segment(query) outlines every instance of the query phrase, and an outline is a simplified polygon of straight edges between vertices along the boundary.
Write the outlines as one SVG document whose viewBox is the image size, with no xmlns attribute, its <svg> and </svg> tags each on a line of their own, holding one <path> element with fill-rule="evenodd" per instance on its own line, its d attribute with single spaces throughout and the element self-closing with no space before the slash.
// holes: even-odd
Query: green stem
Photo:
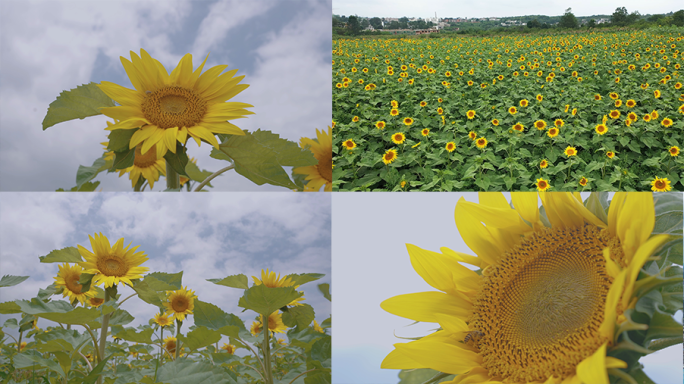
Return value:
<svg viewBox="0 0 684 384">
<path fill-rule="evenodd" d="M 173 359 L 177 359 L 179 357 L 180 349 L 180 341 L 178 338 L 180 334 L 180 329 L 182 325 L 182 323 L 180 320 L 176 319 L 176 323 L 177 327 L 176 332 L 176 341 L 175 358 Z"/>
<path fill-rule="evenodd" d="M 179 189 L 180 187 L 180 182 L 178 173 L 171 166 L 167 160 L 166 165 L 166 175 L 167 189 Z"/>
<path fill-rule="evenodd" d="M 231 165 L 221 169 L 218 171 L 209 176 L 203 181 L 200 184 L 194 191 L 194 192 L 198 192 L 212 180 L 219 175 L 225 172 L 234 168 L 234 164 L 231 164 Z"/>
<path fill-rule="evenodd" d="M 107 313 L 109 314 L 104 315 L 103 320 L 101 332 L 100 344 L 98 356 L 99 360 L 98 359 L 98 364 L 101 362 L 105 352 L 106 341 L 107 331 L 109 321 L 111 313 Z M 104 303 L 107 303 L 109 301 L 110 297 L 108 289 L 105 289 L 105 294 Z M 103 376 L 101 374 L 98 379 L 98 384 L 102 384 L 103 380 Z"/>
<path fill-rule="evenodd" d="M 269 316 L 262 316 L 262 320 L 264 336 L 263 342 L 264 364 L 265 368 L 266 384 L 273 384 L 272 370 L 271 365 L 270 347 L 269 336 L 270 331 L 268 328 L 268 318 L 270 317 L 270 313 Z"/>
<path fill-rule="evenodd" d="M 99 348 L 97 348 L 98 343 L 96 338 L 89 326 L 87 324 L 83 324 L 84 328 L 87 330 L 91 337 L 93 341 L 94 348 L 97 356 L 98 362 L 101 361 L 101 357 L 99 352 Z"/>
<path fill-rule="evenodd" d="M 21 350 L 21 341 L 23 336 L 23 332 L 20 332 L 19 334 L 19 338 L 17 344 L 17 350 L 20 354 Z"/>
</svg>

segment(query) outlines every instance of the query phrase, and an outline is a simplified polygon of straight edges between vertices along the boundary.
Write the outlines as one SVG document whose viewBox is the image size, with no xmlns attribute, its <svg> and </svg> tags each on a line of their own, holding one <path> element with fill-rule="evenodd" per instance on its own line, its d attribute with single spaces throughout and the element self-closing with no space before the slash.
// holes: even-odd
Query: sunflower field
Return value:
<svg viewBox="0 0 684 384">
<path fill-rule="evenodd" d="M 679 155 L 684 141 L 684 92 L 681 72 L 682 31 L 673 27 L 638 31 L 526 36 L 376 39 L 333 41 L 333 191 L 363 191 L 534 190 L 580 191 L 585 190 L 683 190 L 684 163 Z"/>
<path fill-rule="evenodd" d="M 296 289 L 301 285 L 322 278 L 322 274 L 310 273 L 282 276 L 262 270 L 261 277 L 252 276 L 253 284 L 242 274 L 207 280 L 220 286 L 245 290 L 237 305 L 255 316 L 250 326 L 237 316 L 197 297 L 189 287 L 182 285 L 183 273 L 149 272 L 143 265 L 147 256 L 135 247 L 123 247 L 123 238 L 111 247 L 106 237 L 96 234 L 91 240 L 92 252 L 81 246 L 55 250 L 39 258 L 42 263 L 62 263 L 56 270 L 55 282 L 30 299 L 0 303 L 0 313 L 21 315 L 7 320 L 0 329 L 0 377 L 3 383 L 94 383 L 123 384 L 132 383 L 203 384 L 264 383 L 303 384 L 330 383 L 331 352 L 330 317 L 318 325 L 313 307 L 303 302 L 303 293 Z M 148 323 L 135 327 L 127 326 L 136 319 L 125 309 L 128 300 L 141 300 L 149 305 L 150 313 Z M 23 282 L 28 276 L 7 276 L 0 279 L 0 287 L 11 287 Z M 317 286 L 326 299 L 331 300 L 328 283 Z M 123 299 L 118 291 L 126 286 L 134 292 Z M 190 315 L 195 325 L 182 327 Z M 230 342 L 218 345 L 223 339 Z"/>
</svg>

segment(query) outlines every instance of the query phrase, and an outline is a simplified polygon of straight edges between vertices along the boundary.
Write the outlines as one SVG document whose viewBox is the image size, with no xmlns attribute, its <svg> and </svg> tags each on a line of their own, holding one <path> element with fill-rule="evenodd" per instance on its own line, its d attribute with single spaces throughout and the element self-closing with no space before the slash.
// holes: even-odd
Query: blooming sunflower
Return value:
<svg viewBox="0 0 684 384">
<path fill-rule="evenodd" d="M 54 277 L 56 287 L 63 289 L 62 293 L 64 298 L 68 296 L 70 302 L 75 302 L 77 299 L 83 306 L 87 300 L 97 295 L 97 292 L 93 286 L 86 292 L 82 292 L 82 286 L 79 282 L 81 275 L 84 271 L 79 265 L 70 266 L 69 264 L 65 263 L 59 266 L 58 276 Z"/>
<path fill-rule="evenodd" d="M 139 246 L 130 248 L 130 244 L 123 248 L 124 238 L 119 239 L 112 248 L 107 237 L 101 234 L 94 234 L 94 238 L 89 235 L 90 242 L 93 252 L 89 251 L 81 245 L 78 245 L 78 251 L 85 261 L 78 263 L 84 270 L 85 273 L 94 274 L 92 281 L 93 285 L 99 285 L 103 283 L 107 288 L 122 282 L 132 286 L 131 279 L 136 279 L 141 278 L 143 274 L 150 269 L 139 265 L 148 260 L 144 252 L 135 252 Z"/>
<path fill-rule="evenodd" d="M 547 160 L 545 159 L 544 159 L 540 161 L 539 167 L 542 169 L 547 168 L 549 164 Z"/>
<path fill-rule="evenodd" d="M 498 126 L 499 125 L 499 121 L 498 119 L 494 119 L 490 122 L 495 126 Z"/>
<path fill-rule="evenodd" d="M 408 126 L 412 125 L 414 121 L 412 118 L 408 117 L 407 117 L 403 119 L 403 123 Z"/>
<path fill-rule="evenodd" d="M 406 138 L 404 134 L 400 132 L 398 132 L 392 135 L 392 141 L 396 144 L 402 144 L 405 140 Z"/>
<path fill-rule="evenodd" d="M 652 188 L 651 189 L 655 192 L 666 192 L 671 190 L 671 182 L 666 178 L 660 178 L 656 176 L 654 180 L 651 183 Z"/>
<path fill-rule="evenodd" d="M 585 177 L 581 177 L 579 181 L 579 184 L 584 187 L 585 186 L 587 185 L 588 181 L 589 180 Z"/>
<path fill-rule="evenodd" d="M 514 106 L 510 106 L 512 107 L 509 107 L 508 111 L 511 115 L 515 115 L 517 112 L 517 108 Z"/>
<path fill-rule="evenodd" d="M 595 131 L 600 135 L 604 135 L 608 130 L 607 126 L 604 124 L 600 124 L 595 127 Z"/>
<path fill-rule="evenodd" d="M 615 156 L 615 153 L 612 151 L 607 151 L 606 154 L 607 157 L 611 159 Z"/>
<path fill-rule="evenodd" d="M 564 154 L 569 157 L 571 156 L 575 156 L 577 155 L 577 151 L 575 147 L 569 146 L 565 149 Z"/>
<path fill-rule="evenodd" d="M 677 157 L 679 155 L 680 151 L 679 147 L 677 146 L 673 146 L 668 150 L 669 154 L 673 157 Z"/>
<path fill-rule="evenodd" d="M 469 119 L 473 119 L 476 115 L 476 111 L 472 110 L 468 110 L 466 115 L 467 115 L 468 120 Z"/>
<path fill-rule="evenodd" d="M 428 136 L 430 131 L 428 128 L 423 128 L 425 129 L 421 130 L 421 135 L 424 136 Z"/>
<path fill-rule="evenodd" d="M 471 140 L 475 140 L 477 137 L 477 136 L 476 132 L 472 131 L 470 131 L 468 135 Z"/>
<path fill-rule="evenodd" d="M 551 127 L 547 133 L 547 135 L 551 138 L 558 136 L 559 133 L 559 129 L 555 127 L 552 128 Z"/>
<path fill-rule="evenodd" d="M 280 277 L 280 274 L 276 274 L 276 273 L 268 269 L 261 271 L 261 279 L 255 276 L 252 276 L 255 285 L 260 285 L 262 284 L 270 288 L 286 287 L 290 287 L 299 288 L 292 279 L 287 276 Z M 304 305 L 300 302 L 304 300 L 304 296 L 301 296 L 287 305 L 289 306 L 293 306 Z"/>
<path fill-rule="evenodd" d="M 306 175 L 305 181 L 308 181 L 305 187 L 305 191 L 318 191 L 324 185 L 324 191 L 328 192 L 332 191 L 332 128 L 328 126 L 328 132 L 316 129 L 317 137 L 317 141 L 306 137 L 300 139 L 300 147 L 309 149 L 318 161 L 316 165 L 294 168 L 292 173 Z"/>
<path fill-rule="evenodd" d="M 167 291 L 167 300 L 163 304 L 166 309 L 166 315 L 180 321 L 184 321 L 186 315 L 192 315 L 194 308 L 194 301 L 197 297 L 194 292 L 181 286 L 181 290 L 171 291 Z"/>
<path fill-rule="evenodd" d="M 557 119 L 554 121 L 554 125 L 559 128 L 563 127 L 565 123 L 564 122 L 562 119 Z"/>
<path fill-rule="evenodd" d="M 150 189 L 152 189 L 155 182 L 159 180 L 160 175 L 166 175 L 166 162 L 161 153 L 163 145 L 153 145 L 151 149 L 144 154 L 142 154 L 142 144 L 138 144 L 135 148 L 135 152 L 133 166 L 119 170 L 119 177 L 123 176 L 124 174 L 129 173 L 129 178 L 132 183 L 132 187 L 136 186 L 139 180 L 140 176 L 144 177 L 150 185 Z"/>
<path fill-rule="evenodd" d="M 526 99 L 523 99 L 519 101 L 519 105 L 522 107 L 527 107 L 529 103 L 530 102 Z"/>
<path fill-rule="evenodd" d="M 226 352 L 229 354 L 234 354 L 236 350 L 236 346 L 231 344 L 226 344 L 225 342 L 221 348 L 221 350 L 227 351 Z"/>
<path fill-rule="evenodd" d="M 245 135 L 242 130 L 228 121 L 254 113 L 244 109 L 253 106 L 249 104 L 233 102 L 226 102 L 249 86 L 245 84 L 238 84 L 245 76 L 233 77 L 238 70 L 232 70 L 220 75 L 227 65 L 216 66 L 200 74 L 207 59 L 193 72 L 192 54 L 184 55 L 178 65 L 169 75 L 160 62 L 152 58 L 145 50 L 141 49 L 141 56 L 131 51 L 131 61 L 121 56 L 121 61 L 135 89 L 135 91 L 110 82 L 103 81 L 98 87 L 108 96 L 122 105 L 100 109 L 103 114 L 120 121 L 106 129 L 130 129 L 141 128 L 131 136 L 129 148 L 133 148 L 142 143 L 141 151 L 144 155 L 154 145 L 159 143 L 158 153 L 163 157 L 167 150 L 176 153 L 176 141 L 185 144 L 189 135 L 200 145 L 202 139 L 218 149 L 218 142 L 214 134 Z"/>
<path fill-rule="evenodd" d="M 87 300 L 88 305 L 89 305 L 96 308 L 100 306 L 104 303 L 104 299 L 102 298 L 92 297 Z"/>
<path fill-rule="evenodd" d="M 323 333 L 325 333 L 324 329 L 319 325 L 315 319 L 314 318 L 313 325 L 313 329 L 318 332 Z"/>
<path fill-rule="evenodd" d="M 396 160 L 397 156 L 397 151 L 394 149 L 388 149 L 383 155 L 382 159 L 383 161 L 386 165 L 391 163 Z"/>
<path fill-rule="evenodd" d="M 537 120 L 536 122 L 535 120 L 534 126 L 539 130 L 543 130 L 547 127 L 547 123 L 543 120 Z"/>
<path fill-rule="evenodd" d="M 456 146 L 457 145 L 453 142 L 449 142 L 445 145 L 445 149 L 449 152 L 453 152 L 455 150 Z"/>
<path fill-rule="evenodd" d="M 538 191 L 543 192 L 549 189 L 550 189 L 551 186 L 549 185 L 548 181 L 542 178 L 540 178 L 536 180 L 535 186 L 537 187 Z"/>
<path fill-rule="evenodd" d="M 377 121 L 375 125 L 377 129 L 383 130 L 386 127 L 386 123 L 383 121 Z"/>
<path fill-rule="evenodd" d="M 656 220 L 653 195 L 642 193 L 616 193 L 606 214 L 602 206 L 586 208 L 576 193 L 518 193 L 512 194 L 512 207 L 502 194 L 480 193 L 480 204 L 468 202 L 461 198 L 455 209 L 456 225 L 465 243 L 476 253 L 476 257 L 442 248 L 442 253 L 431 252 L 407 243 L 412 265 L 425 281 L 439 291 L 405 294 L 385 300 L 380 306 L 390 313 L 416 321 L 438 323 L 441 329 L 416 341 L 398 344 L 382 363 L 381 368 L 394 369 L 429 368 L 458 376 L 449 383 L 609 383 L 609 375 L 629 365 L 615 354 L 635 365 L 633 343 L 627 343 L 627 331 L 648 328 L 648 324 L 636 324 L 632 316 L 637 299 L 644 296 L 643 280 L 636 281 L 644 264 L 670 236 L 651 235 Z M 471 264 L 480 268 L 479 273 L 460 264 Z M 544 210 L 537 209 L 540 196 Z M 615 374 L 627 375 L 623 370 Z"/>
<path fill-rule="evenodd" d="M 524 131 L 524 125 L 519 122 L 512 127 L 515 131 L 522 132 Z"/>
<path fill-rule="evenodd" d="M 347 150 L 351 150 L 357 147 L 356 143 L 352 140 L 354 139 L 348 139 L 343 142 L 343 145 Z"/>
<path fill-rule="evenodd" d="M 171 325 L 173 320 L 167 315 L 163 313 L 155 314 L 153 318 L 154 323 L 158 324 L 159 326 L 164 327 Z"/>
<path fill-rule="evenodd" d="M 283 324 L 282 318 L 282 314 L 279 310 L 271 314 L 268 319 L 268 329 L 275 333 L 283 333 L 287 330 L 287 326 Z M 257 321 L 252 324 L 251 330 L 252 334 L 256 335 L 262 331 L 263 325 L 262 318 L 263 320 L 263 315 L 260 315 Z"/>
<path fill-rule="evenodd" d="M 666 128 L 672 126 L 673 122 L 670 118 L 665 118 L 661 121 L 661 125 Z"/>
<path fill-rule="evenodd" d="M 164 349 L 170 353 L 168 354 L 174 355 L 176 351 L 177 344 L 177 340 L 174 336 L 169 336 L 163 340 L 164 345 Z"/>
<path fill-rule="evenodd" d="M 487 145 L 487 139 L 483 137 L 476 139 L 476 146 L 481 149 L 485 148 Z"/>
</svg>

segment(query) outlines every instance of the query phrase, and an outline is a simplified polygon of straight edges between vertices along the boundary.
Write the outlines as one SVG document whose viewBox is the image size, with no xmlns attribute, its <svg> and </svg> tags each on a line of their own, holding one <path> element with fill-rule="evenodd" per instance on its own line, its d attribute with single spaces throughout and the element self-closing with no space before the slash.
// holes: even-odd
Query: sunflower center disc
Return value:
<svg viewBox="0 0 684 384">
<path fill-rule="evenodd" d="M 185 299 L 181 298 L 176 298 L 172 303 L 172 307 L 175 312 L 180 313 L 185 312 L 188 308 L 188 303 Z"/>
<path fill-rule="evenodd" d="M 317 168 L 320 176 L 328 182 L 332 182 L 332 162 L 331 153 L 329 154 L 325 154 L 325 158 L 320 159 Z"/>
<path fill-rule="evenodd" d="M 603 320 L 605 300 L 612 281 L 606 270 L 603 248 L 609 247 L 612 258 L 620 264 L 624 256 L 619 241 L 609 236 L 608 231 L 592 225 L 577 228 L 547 229 L 534 233 L 504 255 L 500 264 L 485 275 L 482 288 L 474 305 L 474 315 L 469 327 L 483 334 L 479 344 L 484 366 L 489 372 L 489 376 L 509 382 L 544 382 L 551 376 L 565 378 L 575 375 L 577 365 L 605 342 L 599 335 L 598 330 Z"/>
<path fill-rule="evenodd" d="M 142 112 L 146 119 L 159 128 L 192 127 L 200 123 L 207 110 L 207 102 L 192 90 L 177 86 L 166 86 L 147 95 L 141 106 Z"/>
<path fill-rule="evenodd" d="M 98 261 L 97 265 L 102 274 L 106 276 L 113 276 L 120 277 L 126 275 L 126 266 L 123 260 L 115 256 L 111 256 L 109 257 Z"/>
<path fill-rule="evenodd" d="M 81 294 L 82 285 L 78 283 L 80 279 L 80 275 L 75 275 L 65 279 L 66 287 L 71 291 L 76 294 Z"/>
<path fill-rule="evenodd" d="M 140 168 L 147 168 L 153 166 L 157 161 L 156 149 L 156 145 L 153 146 L 144 154 L 141 153 L 142 143 L 137 146 L 135 150 L 134 165 Z"/>
</svg>

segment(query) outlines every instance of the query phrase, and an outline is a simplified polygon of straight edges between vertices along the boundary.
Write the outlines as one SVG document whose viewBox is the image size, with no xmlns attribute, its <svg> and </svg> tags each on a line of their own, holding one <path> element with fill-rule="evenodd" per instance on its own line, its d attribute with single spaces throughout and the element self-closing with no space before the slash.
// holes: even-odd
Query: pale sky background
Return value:
<svg viewBox="0 0 684 384">
<path fill-rule="evenodd" d="M 532 15 L 561 16 L 567 8 L 571 7 L 574 16 L 610 15 L 619 7 L 625 7 L 630 12 L 638 11 L 642 14 L 656 14 L 673 12 L 683 8 L 681 2 L 670 0 L 657 0 L 645 2 L 637 0 L 615 0 L 599 1 L 583 0 L 570 2 L 557 0 L 547 1 L 531 1 L 495 0 L 483 2 L 440 0 L 415 1 L 411 0 L 333 0 L 333 14 L 346 16 L 355 15 L 366 17 L 419 17 L 423 18 L 434 17 L 436 11 L 438 17 L 466 17 L 470 18 L 493 17 L 506 17 Z"/>
<path fill-rule="evenodd" d="M 243 312 L 237 304 L 244 290 L 215 285 L 205 279 L 245 273 L 253 285 L 252 276 L 260 277 L 262 269 L 269 269 L 283 276 L 292 273 L 324 273 L 323 279 L 301 285 L 306 302 L 314 308 L 319 324 L 330 316 L 332 304 L 319 292 L 317 284 L 331 283 L 331 194 L 235 193 L 205 194 L 138 194 L 132 193 L 100 194 L 24 193 L 2 192 L 0 197 L 0 270 L 2 275 L 31 276 L 28 280 L 9 288 L 0 288 L 0 302 L 34 298 L 38 290 L 53 283 L 60 263 L 40 263 L 38 258 L 56 249 L 80 245 L 92 250 L 88 236 L 101 232 L 113 244 L 121 237 L 147 254 L 149 259 L 142 265 L 150 268 L 150 272 L 183 273 L 182 284 L 195 292 L 199 300 L 211 303 L 243 319 L 248 330 L 257 314 L 252 311 Z M 125 302 L 122 307 L 136 319 L 127 326 L 146 324 L 159 309 L 135 297 Z M 134 293 L 130 287 L 118 288 L 122 298 Z M 20 314 L 0 315 L 0 325 L 10 318 L 20 318 Z M 42 328 L 56 323 L 40 318 L 38 325 Z M 191 315 L 184 323 L 182 332 L 195 322 Z M 17 338 L 17 330 L 4 330 Z M 62 299 L 60 294 L 52 299 Z"/>
<path fill-rule="evenodd" d="M 247 2 L 236 0 L 192 1 L 188 0 L 152 1 L 1 0 L 0 5 L 0 169 L 0 191 L 53 191 L 59 188 L 69 189 L 76 185 L 76 173 L 79 165 L 90 166 L 103 152 L 100 143 L 107 140 L 106 117 L 102 115 L 58 124 L 43 131 L 42 123 L 49 105 L 62 92 L 90 82 L 109 81 L 133 89 L 120 61 L 120 55 L 130 59 L 130 50 L 139 53 L 142 47 L 171 72 L 186 53 L 192 53 L 194 69 L 210 54 L 204 70 L 226 63 L 228 70 L 239 69 L 237 76 L 246 75 L 241 84 L 250 84 L 249 88 L 230 100 L 254 105 L 254 115 L 233 121 L 239 127 L 253 132 L 258 129 L 269 130 L 297 143 L 301 137 L 315 137 L 317 129 L 326 129 L 331 123 L 331 0 L 254 0 Z M 285 190 L 281 187 L 267 185 L 260 187 L 232 170 L 212 181 L 215 190 Z M 229 164 L 209 157 L 211 146 L 204 143 L 199 149 L 192 139 L 188 145 L 190 157 L 197 157 L 200 168 L 215 171 Z M 132 191 L 129 177 L 103 173 L 96 177 L 104 191 Z M 163 190 L 166 184 L 162 178 L 155 191 Z"/>
<path fill-rule="evenodd" d="M 397 383 L 399 370 L 380 370 L 380 365 L 385 356 L 393 350 L 394 343 L 410 342 L 396 337 L 420 337 L 432 332 L 439 324 L 421 323 L 409 326 L 413 321 L 390 314 L 380 308 L 380 302 L 401 294 L 436 290 L 422 279 L 412 268 L 405 243 L 438 253 L 442 247 L 474 255 L 461 239 L 454 221 L 454 208 L 460 197 L 464 196 L 467 201 L 478 202 L 478 195 L 473 193 L 333 193 L 333 278 L 337 293 L 333 302 L 335 336 L 332 341 L 333 365 L 333 384 L 382 384 Z M 645 365 L 647 374 L 659 384 L 682 382 L 682 344 L 655 353 L 639 360 Z M 676 319 L 682 321 L 681 310 Z"/>
</svg>

